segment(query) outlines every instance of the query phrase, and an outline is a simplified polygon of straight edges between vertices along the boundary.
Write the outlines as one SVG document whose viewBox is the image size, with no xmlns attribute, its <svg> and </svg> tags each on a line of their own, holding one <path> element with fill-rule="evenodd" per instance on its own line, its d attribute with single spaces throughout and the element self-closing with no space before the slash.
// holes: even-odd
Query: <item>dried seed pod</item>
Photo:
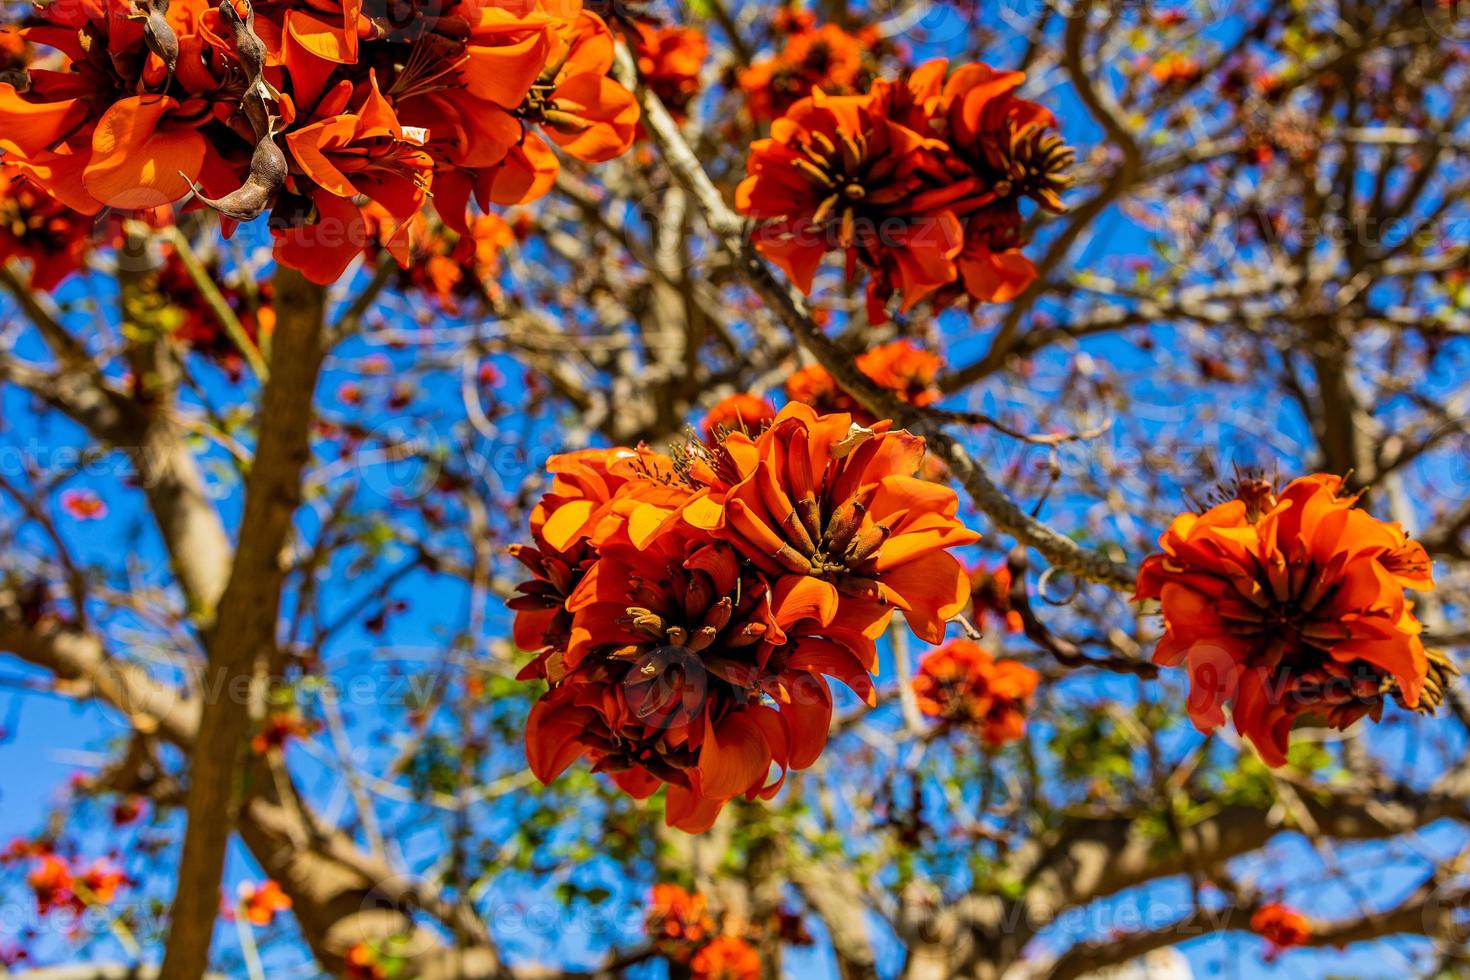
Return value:
<svg viewBox="0 0 1470 980">
<path fill-rule="evenodd" d="M 284 182 L 287 171 L 287 162 L 283 152 L 268 134 L 260 139 L 252 156 L 250 171 L 246 180 L 240 187 L 219 199 L 210 199 L 202 194 L 198 185 L 192 185 L 193 193 L 203 203 L 222 214 L 239 221 L 251 221 L 264 212 Z"/>
<path fill-rule="evenodd" d="M 249 83 L 253 86 L 261 76 L 266 62 L 266 47 L 254 30 L 254 10 L 250 0 L 221 0 L 219 7 L 222 21 L 232 30 L 236 51 Z"/>
<path fill-rule="evenodd" d="M 145 42 L 151 52 L 157 55 L 164 62 L 171 80 L 175 72 L 179 57 L 179 44 L 178 39 L 171 25 L 167 21 L 166 16 L 171 0 L 147 0 L 146 11 L 143 16 Z"/>
</svg>

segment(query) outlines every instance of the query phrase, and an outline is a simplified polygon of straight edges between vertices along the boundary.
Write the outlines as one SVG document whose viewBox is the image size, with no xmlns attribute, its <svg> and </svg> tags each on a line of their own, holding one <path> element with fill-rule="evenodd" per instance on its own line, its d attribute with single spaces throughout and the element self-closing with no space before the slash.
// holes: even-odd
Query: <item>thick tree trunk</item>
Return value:
<svg viewBox="0 0 1470 980">
<path fill-rule="evenodd" d="M 163 971 L 170 980 L 194 980 L 205 972 L 216 914 L 225 852 L 245 791 L 241 764 L 250 724 L 257 665 L 273 651 L 284 570 L 281 557 L 301 495 L 301 477 L 308 458 L 313 398 L 324 349 L 325 289 L 284 268 L 275 275 L 278 319 L 259 419 L 256 453 L 247 482 L 238 550 L 214 628 L 207 639 L 208 661 L 201 691 L 205 705 L 191 763 L 187 803 L 188 817 Z"/>
</svg>

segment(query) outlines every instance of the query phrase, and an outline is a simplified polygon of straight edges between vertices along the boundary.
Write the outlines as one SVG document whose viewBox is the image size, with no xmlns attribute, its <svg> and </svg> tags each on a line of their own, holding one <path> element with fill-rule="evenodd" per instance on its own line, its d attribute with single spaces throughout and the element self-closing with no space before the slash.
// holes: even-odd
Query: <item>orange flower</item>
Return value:
<svg viewBox="0 0 1470 980">
<path fill-rule="evenodd" d="M 0 141 L 9 161 L 18 165 L 55 197 L 81 213 L 94 214 L 104 206 L 123 209 L 152 208 L 178 200 L 190 190 L 190 182 L 221 163 L 218 149 L 200 130 L 212 120 L 210 89 L 218 84 L 205 67 L 173 75 L 165 59 L 178 62 L 178 37 L 195 30 L 203 0 L 189 0 L 172 5 L 161 19 L 120 17 L 114 3 L 94 3 L 41 7 L 27 22 L 20 36 L 59 51 L 65 60 L 48 59 L 31 48 L 21 84 L 0 83 Z M 169 37 L 161 44 L 159 30 Z"/>
<path fill-rule="evenodd" d="M 1186 86 L 1198 80 L 1203 72 L 1198 60 L 1181 53 L 1176 52 L 1154 61 L 1149 67 L 1149 73 L 1153 80 L 1161 86 Z"/>
<path fill-rule="evenodd" d="M 33 56 L 31 47 L 22 34 L 12 26 L 0 27 L 0 78 L 4 78 L 8 73 L 23 71 Z"/>
<path fill-rule="evenodd" d="M 238 381 L 244 372 L 244 354 L 208 304 L 178 255 L 171 247 L 165 244 L 162 249 L 163 263 L 158 272 L 159 289 L 184 316 L 173 335 L 195 353 L 218 365 L 231 381 Z M 214 281 L 224 301 L 235 313 L 247 337 L 257 345 L 274 331 L 275 311 L 272 304 L 273 286 L 269 279 L 254 285 L 253 295 L 244 288 L 237 275 L 226 276 L 216 255 L 204 260 L 206 274 Z"/>
<path fill-rule="evenodd" d="M 677 884 L 661 883 L 654 885 L 645 921 L 646 930 L 652 942 L 672 955 L 687 958 L 690 948 L 704 942 L 714 932 L 715 922 L 708 909 L 708 903 L 703 895 L 690 893 Z"/>
<path fill-rule="evenodd" d="M 366 943 L 358 943 L 349 948 L 344 958 L 344 977 L 348 980 L 387 980 L 389 973 L 381 955 L 371 946 Z"/>
<path fill-rule="evenodd" d="M 986 746 L 991 749 L 1019 739 L 1024 735 L 1025 716 L 1040 678 L 1035 671 L 1014 660 L 995 660 L 987 650 L 968 640 L 955 640 L 925 655 L 911 684 L 920 710 L 928 716 L 943 719 L 946 723 L 975 729 Z"/>
<path fill-rule="evenodd" d="M 871 76 L 871 52 L 879 36 L 874 28 L 867 27 L 854 35 L 833 24 L 825 24 L 817 29 L 808 18 L 805 24 L 791 23 L 782 51 L 775 56 L 755 63 L 740 72 L 739 83 L 747 98 L 746 106 L 754 120 L 763 121 L 782 115 L 794 104 L 819 89 L 830 95 L 858 94 Z"/>
<path fill-rule="evenodd" d="M 970 569 L 971 597 L 971 607 L 970 616 L 975 625 L 984 631 L 986 618 L 995 617 L 1004 623 L 1007 632 L 1018 633 L 1025 629 L 1020 613 L 1011 608 L 1009 595 L 1012 582 L 1012 575 L 1008 564 L 1003 561 L 992 567 L 980 565 Z"/>
<path fill-rule="evenodd" d="M 75 883 L 70 869 L 65 860 L 53 853 L 40 856 L 36 865 L 27 877 L 27 884 L 33 891 L 38 913 L 42 915 L 59 908 L 74 908 L 81 912 L 85 907 L 74 892 Z"/>
<path fill-rule="evenodd" d="M 738 936 L 722 935 L 703 947 L 690 962 L 691 980 L 759 980 L 761 973 L 759 957 L 754 948 Z"/>
<path fill-rule="evenodd" d="M 114 826 L 119 827 L 128 825 L 138 820 L 145 811 L 145 805 L 143 799 L 137 796 L 128 796 L 118 799 L 113 806 L 111 816 Z"/>
<path fill-rule="evenodd" d="M 107 516 L 108 510 L 106 503 L 92 490 L 67 490 L 61 494 L 61 505 L 64 512 L 74 520 L 83 521 L 101 520 Z"/>
<path fill-rule="evenodd" d="M 1310 941 L 1312 934 L 1311 922 L 1298 911 L 1282 903 L 1269 903 L 1260 907 L 1251 918 L 1251 929 L 1266 940 L 1270 946 L 1269 956 L 1273 956 L 1284 950 L 1305 945 Z"/>
<path fill-rule="evenodd" d="M 725 397 L 710 410 L 701 425 L 706 441 L 714 442 L 721 430 L 738 431 L 749 434 L 758 432 L 767 423 L 774 419 L 776 411 L 766 399 L 750 393 L 737 393 Z"/>
<path fill-rule="evenodd" d="M 632 24 L 634 45 L 638 60 L 639 76 L 676 118 L 681 120 L 690 103 L 700 92 L 700 73 L 708 54 L 709 46 L 706 37 L 698 28 L 673 26 L 655 27 L 642 22 Z"/>
<path fill-rule="evenodd" d="M 119 889 L 130 882 L 126 873 L 116 866 L 105 860 L 99 858 L 77 877 L 86 899 L 93 903 L 105 905 L 111 903 L 115 898 Z"/>
<path fill-rule="evenodd" d="M 353 111 L 346 111 L 355 94 L 352 86 L 345 82 L 335 87 L 319 104 L 315 121 L 289 132 L 285 141 L 295 163 L 310 182 L 307 192 L 318 213 L 315 221 L 273 230 L 277 240 L 277 259 L 300 270 L 311 280 L 325 285 L 335 281 L 367 244 L 370 217 L 377 226 L 377 236 L 404 266 L 408 263 L 408 224 L 423 202 L 434 162 L 424 148 L 421 134 L 404 131 L 391 105 L 379 90 L 375 75 L 370 75 L 364 97 Z M 365 197 L 372 206 L 366 209 L 354 202 Z"/>
<path fill-rule="evenodd" d="M 560 166 L 554 153 L 546 145 L 542 133 L 572 157 L 590 163 L 605 162 L 623 154 L 631 146 L 640 114 L 634 95 L 608 76 L 614 61 L 614 38 L 601 18 L 583 9 L 571 19 L 558 21 L 553 46 L 544 69 L 515 113 L 529 126 L 520 141 L 498 166 L 490 194 L 491 200 L 504 205 L 524 203 L 545 193 L 554 181 Z"/>
<path fill-rule="evenodd" d="M 52 853 L 38 854 L 37 862 L 27 879 L 27 883 L 34 893 L 38 913 L 43 915 L 55 910 L 63 909 L 80 916 L 90 905 L 108 905 L 115 899 L 119 889 L 130 881 L 122 870 L 108 861 L 99 859 L 83 870 Z"/>
<path fill-rule="evenodd" d="M 210 117 L 209 104 L 203 100 L 180 101 L 170 96 L 132 96 L 113 103 L 98 122 L 93 132 L 90 161 L 81 173 L 84 188 L 95 200 L 108 207 L 131 209 L 156 207 L 177 201 L 185 195 L 203 170 L 211 147 L 200 130 L 201 123 Z"/>
<path fill-rule="evenodd" d="M 880 635 L 895 609 L 902 610 L 912 631 L 929 642 L 941 642 L 947 621 L 962 610 L 969 598 L 968 577 L 948 550 L 979 539 L 957 519 L 958 501 L 953 490 L 914 477 L 924 455 L 924 440 L 881 421 L 864 428 L 846 414 L 821 415 L 805 404 L 792 403 L 755 439 L 733 432 L 698 465 L 695 476 L 708 485 L 683 509 L 686 521 L 729 540 L 773 582 L 782 621 L 799 611 L 827 629 L 843 619 L 869 638 Z"/>
<path fill-rule="evenodd" d="M 84 261 L 91 245 L 92 221 L 47 195 L 41 187 L 17 168 L 0 165 L 0 252 L 9 257 L 28 259 L 31 263 L 30 288 L 42 292 L 50 292 L 69 275 L 83 270 Z"/>
<path fill-rule="evenodd" d="M 932 404 L 942 397 L 934 383 L 942 364 L 941 359 L 908 340 L 899 340 L 872 349 L 859 356 L 854 363 L 862 373 L 906 402 L 921 407 Z M 822 412 L 847 412 L 860 422 L 871 422 L 874 418 L 837 384 L 836 380 L 818 363 L 792 374 L 785 383 L 788 397 L 812 406 Z"/>
<path fill-rule="evenodd" d="M 571 634 L 560 664 L 548 662 L 552 689 L 533 709 L 527 731 L 528 760 L 536 776 L 547 783 L 583 754 L 590 755 L 595 771 L 609 772 L 624 790 L 642 799 L 668 781 L 668 822 L 691 832 L 707 829 L 725 802 L 737 795 L 770 799 L 780 788 L 786 769 L 810 766 L 825 745 L 833 702 L 822 673 L 867 677 L 858 656 L 834 643 L 786 635 L 764 579 L 727 543 L 687 533 L 677 524 L 673 533 L 658 534 L 640 551 L 625 537 L 606 543 L 565 606 L 572 613 Z M 773 781 L 768 777 L 773 763 L 782 774 Z"/>
<path fill-rule="evenodd" d="M 246 882 L 241 884 L 239 891 L 241 907 L 247 921 L 256 926 L 263 927 L 269 926 L 275 919 L 277 912 L 288 910 L 292 907 L 292 901 L 274 880 L 269 879 L 259 884 Z"/>
<path fill-rule="evenodd" d="M 1035 277 L 1035 270 L 1018 249 L 1023 244 L 1021 202 L 1027 198 L 1052 211 L 1064 210 L 1060 198 L 1074 154 L 1053 131 L 1056 121 L 1045 108 L 1014 96 L 1025 75 L 997 73 L 983 64 L 966 65 L 949 76 L 947 60 L 929 61 L 900 82 L 880 81 L 867 96 L 834 97 L 819 89 L 790 107 L 772 127 L 772 138 L 752 144 L 747 177 L 737 190 L 737 208 L 766 223 L 755 233 L 756 246 L 807 292 L 825 252 L 843 251 L 850 281 L 860 264 L 868 270 L 868 316 L 877 323 L 885 319 L 888 300 L 899 292 L 904 312 L 931 293 L 938 308 L 967 296 L 973 303 L 1014 299 Z"/>
<path fill-rule="evenodd" d="M 596 547 L 619 527 L 622 518 L 613 513 L 613 497 L 625 484 L 650 472 L 672 472 L 674 463 L 666 457 L 644 451 L 594 449 L 552 456 L 546 465 L 553 478 L 552 487 L 533 510 L 530 519 L 531 545 L 511 545 L 510 554 L 532 571 L 533 579 L 518 586 L 518 594 L 507 605 L 517 613 L 512 633 L 519 648 L 539 654 L 518 674 L 519 679 L 546 678 L 549 665 L 556 680 L 561 677 L 561 656 L 570 637 L 571 615 L 566 603 L 596 557 Z M 681 499 L 685 492 L 674 491 Z"/>
<path fill-rule="evenodd" d="M 1389 693 L 1409 708 L 1435 700 L 1425 688 L 1431 666 L 1419 637 L 1421 628 L 1403 591 L 1432 589 L 1431 563 L 1422 546 L 1407 539 L 1402 530 L 1354 506 L 1357 498 L 1339 496 L 1343 481 L 1335 476 L 1315 475 L 1294 480 L 1279 495 L 1265 481 L 1242 480 L 1233 499 L 1198 514 L 1181 514 L 1159 541 L 1165 553 L 1149 557 L 1140 569 L 1135 599 L 1160 599 L 1167 632 L 1154 651 L 1156 664 L 1187 667 L 1190 680 L 1189 714 L 1202 732 L 1224 723 L 1224 706 L 1232 705 L 1236 729 L 1253 742 L 1269 766 L 1284 765 L 1290 729 L 1298 718 L 1310 714 L 1341 730 L 1367 714 L 1377 721 Z"/>
<path fill-rule="evenodd" d="M 1020 201 L 1029 198 L 1047 210 L 1059 213 L 1065 210 L 1059 194 L 1070 184 L 1065 172 L 1076 156 L 1053 131 L 1058 124 L 1048 109 L 1013 94 L 1026 78 L 1023 72 L 998 72 L 984 64 L 963 65 L 947 76 L 949 62 L 938 58 L 913 71 L 902 85 L 885 81 L 875 86 L 874 95 L 884 111 L 923 132 L 932 132 L 942 138 L 950 151 L 939 156 L 949 174 L 944 198 L 965 227 L 964 246 L 956 261 L 961 279 L 939 299 L 942 304 L 966 294 L 974 301 L 1005 302 L 1020 294 L 1035 278 L 1035 267 L 1018 251 L 1022 243 Z M 885 282 L 879 292 L 893 289 Z"/>
<path fill-rule="evenodd" d="M 268 715 L 259 731 L 252 737 L 251 750 L 260 756 L 273 749 L 282 749 L 291 738 L 308 736 L 314 732 L 314 726 L 293 714 L 278 711 Z"/>
<path fill-rule="evenodd" d="M 218 209 L 227 235 L 240 222 L 269 211 L 278 260 L 325 284 L 375 241 L 406 265 L 410 258 L 409 223 L 434 183 L 434 205 L 445 225 L 470 238 L 467 204 L 530 200 L 549 189 L 558 161 L 532 125 L 580 160 L 602 162 L 628 148 L 638 113 L 632 95 L 606 77 L 613 50 L 605 25 L 575 0 L 533 0 L 510 6 L 491 0 L 447 0 L 430 16 L 412 4 L 398 12 L 352 0 L 181 0 L 132 8 L 121 0 L 42 5 L 0 47 L 0 147 L 7 161 L 62 205 L 81 214 L 150 208 L 196 194 L 187 206 Z M 447 290 L 451 271 L 439 260 L 430 274 Z M 31 42 L 61 55 L 36 54 Z"/>
<path fill-rule="evenodd" d="M 937 638 L 968 597 L 968 579 L 946 549 L 977 539 L 957 521 L 954 492 L 911 477 L 923 454 L 923 441 L 882 423 L 863 429 L 845 415 L 819 417 L 807 406 L 791 405 L 758 437 L 722 429 L 711 444 L 692 439 L 671 460 L 645 450 L 598 450 L 553 458 L 554 485 L 531 515 L 532 544 L 514 552 L 536 575 L 513 600 L 516 642 L 538 653 L 520 676 L 545 678 L 551 687 L 533 708 L 527 727 L 527 759 L 535 776 L 547 783 L 583 755 L 633 796 L 646 797 L 667 782 L 666 816 L 669 824 L 695 833 L 709 828 L 726 802 L 738 795 L 769 799 L 780 789 L 786 771 L 810 766 L 824 749 L 833 708 L 827 677 L 839 679 L 872 704 L 877 638 L 897 607 L 921 636 Z"/>
<path fill-rule="evenodd" d="M 466 223 L 464 233 L 458 233 L 442 222 L 432 222 L 422 210 L 413 220 L 411 235 L 413 246 L 410 261 L 399 277 L 400 289 L 421 291 L 436 302 L 439 307 L 451 314 L 459 315 L 462 301 L 473 300 L 484 306 L 500 295 L 496 281 L 500 276 L 502 251 L 516 241 L 511 227 L 496 214 L 477 215 Z"/>
<path fill-rule="evenodd" d="M 874 269 L 888 269 L 904 290 L 904 309 L 956 278 L 955 259 L 963 245 L 963 228 L 950 210 L 926 210 L 926 174 L 938 168 L 933 153 L 944 146 L 884 116 L 870 96 L 829 96 L 819 90 L 795 104 L 772 128 L 772 137 L 752 143 L 747 167 L 749 176 L 737 187 L 736 204 L 742 213 L 767 222 L 755 233 L 756 248 L 790 275 L 799 288 L 808 294 L 823 256 L 834 248 L 844 253 L 850 279 L 859 263 Z"/>
<path fill-rule="evenodd" d="M 523 155 L 523 126 L 516 114 L 549 64 L 560 20 L 529 2 L 517 10 L 486 0 L 469 0 L 453 4 L 450 13 L 435 20 L 415 16 L 415 26 L 424 32 L 413 37 L 409 52 L 385 89 L 406 124 L 424 129 L 428 135 L 427 147 L 435 161 L 434 189 L 436 210 L 449 227 L 464 234 L 467 203 L 472 194 L 484 209 L 490 202 L 500 165 L 513 153 Z M 534 194 L 526 193 L 527 200 L 549 189 L 549 183 Z M 496 199 L 516 196 L 502 191 Z"/>
</svg>

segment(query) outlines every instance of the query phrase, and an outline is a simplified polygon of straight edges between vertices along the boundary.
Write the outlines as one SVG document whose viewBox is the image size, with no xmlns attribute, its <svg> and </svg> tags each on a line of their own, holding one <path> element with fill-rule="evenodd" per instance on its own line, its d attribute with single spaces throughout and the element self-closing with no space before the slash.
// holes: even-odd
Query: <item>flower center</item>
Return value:
<svg viewBox="0 0 1470 980">
<path fill-rule="evenodd" d="M 868 169 L 869 137 L 865 132 L 854 136 L 842 131 L 838 132 L 836 141 L 823 132 L 813 131 L 808 139 L 797 146 L 802 155 L 793 161 L 795 168 L 825 196 L 812 214 L 810 224 L 813 229 L 835 222 L 840 231 L 838 243 L 843 248 L 852 247 L 857 234 L 857 207 L 869 197 L 868 184 L 873 176 Z"/>
<path fill-rule="evenodd" d="M 1075 162 L 1076 152 L 1062 140 L 1062 136 L 1035 122 L 1017 126 L 1014 119 L 1007 119 L 1005 125 L 995 134 L 984 139 L 982 145 L 986 162 L 998 175 L 995 191 L 999 197 L 1029 197 L 1056 214 L 1066 210 L 1059 195 L 1071 185 L 1072 180 L 1067 171 Z"/>
</svg>

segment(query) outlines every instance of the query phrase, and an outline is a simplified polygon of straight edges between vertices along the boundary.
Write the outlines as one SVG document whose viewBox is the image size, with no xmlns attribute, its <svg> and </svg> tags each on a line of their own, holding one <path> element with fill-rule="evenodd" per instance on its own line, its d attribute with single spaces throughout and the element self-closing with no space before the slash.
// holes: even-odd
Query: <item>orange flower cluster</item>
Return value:
<svg viewBox="0 0 1470 980">
<path fill-rule="evenodd" d="M 689 892 L 675 884 L 661 883 L 654 886 L 645 921 L 646 931 L 659 954 L 686 967 L 691 980 L 758 980 L 760 973 L 759 956 L 745 939 L 732 933 L 716 934 L 716 924 L 704 895 Z"/>
<path fill-rule="evenodd" d="M 423 293 L 448 314 L 458 315 L 465 301 L 484 305 L 499 297 L 496 281 L 500 275 L 502 253 L 517 240 L 513 227 L 495 213 L 470 217 L 461 233 L 421 212 L 415 217 L 410 260 L 399 275 L 399 289 Z"/>
<path fill-rule="evenodd" d="M 754 244 L 808 294 L 824 254 L 841 251 L 850 281 L 860 265 L 868 271 L 868 315 L 875 323 L 885 320 L 888 300 L 898 292 L 905 312 L 927 296 L 942 306 L 967 296 L 971 302 L 1003 302 L 1015 297 L 1035 279 L 1036 269 L 1020 250 L 1023 243 L 1021 202 L 1028 199 L 1053 212 L 1065 210 L 1060 197 L 1075 155 L 1054 131 L 1057 122 L 1048 110 L 1013 94 L 1026 77 L 1021 72 L 999 73 L 982 64 L 965 65 L 950 73 L 947 60 L 927 62 L 900 82 L 881 80 L 865 95 L 836 96 L 819 89 L 793 105 L 772 127 L 771 137 L 752 144 L 747 177 L 736 191 L 739 211 L 763 222 Z"/>
<path fill-rule="evenodd" d="M 37 854 L 35 866 L 26 879 L 34 895 L 38 913 L 43 915 L 56 910 L 64 910 L 79 916 L 91 905 L 108 905 L 115 899 L 119 889 L 129 883 L 128 877 L 122 870 L 106 860 L 99 859 L 83 869 L 79 864 L 70 864 L 63 858 L 53 853 Z"/>
<path fill-rule="evenodd" d="M 688 953 L 708 940 L 715 932 L 716 926 L 705 897 L 699 893 L 692 894 L 679 885 L 661 882 L 653 887 L 651 900 L 645 919 L 646 933 L 663 954 L 683 961 L 688 958 Z"/>
<path fill-rule="evenodd" d="M 277 711 L 270 714 L 265 718 L 260 728 L 252 737 L 251 746 L 252 752 L 258 755 L 263 755 L 269 751 L 283 749 L 291 739 L 310 736 L 316 729 L 315 725 L 293 713 Z"/>
<path fill-rule="evenodd" d="M 346 980 L 388 980 L 390 975 L 388 960 L 372 946 L 366 943 L 356 943 L 345 953 L 343 975 Z"/>
<path fill-rule="evenodd" d="M 668 823 L 694 833 L 709 828 L 727 800 L 771 798 L 789 770 L 810 766 L 824 749 L 833 705 L 827 677 L 839 678 L 872 703 L 876 642 L 898 609 L 918 636 L 936 643 L 969 597 L 968 578 L 948 549 L 978 540 L 958 519 L 954 491 L 916 478 L 925 441 L 882 421 L 864 428 L 846 414 L 819 415 L 806 405 L 791 404 L 759 436 L 726 430 L 712 445 L 693 439 L 670 459 L 643 448 L 583 451 L 551 459 L 552 487 L 530 516 L 532 543 L 512 550 L 534 575 L 512 600 L 516 644 L 537 654 L 520 676 L 550 682 L 527 722 L 527 755 L 534 775 L 548 783 L 582 755 L 639 799 L 668 783 Z"/>
<path fill-rule="evenodd" d="M 1036 671 L 1016 661 L 995 659 L 989 651 L 969 640 L 955 640 L 925 655 L 911 683 L 919 709 L 927 716 L 942 719 L 946 724 L 975 729 L 986 747 L 995 748 L 1021 738 L 1024 734 L 1026 713 L 1040 679 Z"/>
<path fill-rule="evenodd" d="M 209 305 L 179 255 L 166 244 L 162 251 L 163 262 L 158 271 L 158 289 L 183 313 L 183 319 L 174 330 L 174 335 L 196 353 L 217 364 L 231 380 L 238 381 L 242 375 L 245 363 L 243 354 Z M 207 276 L 215 284 L 225 303 L 235 314 L 247 337 L 258 346 L 274 331 L 276 316 L 272 302 L 273 286 L 269 280 L 253 284 L 253 289 L 247 289 L 239 276 L 227 277 L 214 256 L 203 262 Z"/>
<path fill-rule="evenodd" d="M 1019 634 L 1025 627 L 1020 613 L 1011 607 L 1010 596 L 1012 574 L 1007 563 L 1003 561 L 992 567 L 981 565 L 971 568 L 970 573 L 972 603 L 969 616 L 976 626 L 983 631 L 987 620 L 993 617 L 1003 624 L 1007 632 Z"/>
<path fill-rule="evenodd" d="M 48 196 L 40 186 L 14 167 L 0 165 L 0 254 L 31 261 L 31 288 L 48 293 L 68 276 L 81 270 L 91 244 L 92 220 Z"/>
<path fill-rule="evenodd" d="M 532 200 L 549 190 L 560 164 L 548 141 L 579 160 L 602 163 L 631 146 L 639 111 L 631 93 L 607 77 L 613 62 L 613 38 L 605 23 L 574 0 L 445 0 L 430 17 L 417 2 L 387 6 L 354 0 L 195 0 L 80 0 L 41 6 L 23 22 L 19 35 L 36 49 L 17 83 L 0 82 L 0 150 L 57 201 L 82 214 L 159 207 L 192 195 L 224 216 L 226 229 L 270 211 L 277 260 L 322 283 L 333 281 L 374 239 L 406 264 L 414 216 L 430 194 L 442 221 L 463 235 L 471 196 L 482 209 Z"/>
<path fill-rule="evenodd" d="M 1270 947 L 1270 957 L 1284 950 L 1305 945 L 1311 939 L 1312 933 L 1310 921 L 1298 911 L 1282 903 L 1269 903 L 1260 907 L 1251 918 L 1251 929 L 1267 941 Z"/>
<path fill-rule="evenodd" d="M 1187 667 L 1190 681 L 1189 714 L 1200 731 L 1211 731 L 1224 723 L 1224 707 L 1232 704 L 1235 728 L 1253 743 L 1269 766 L 1285 764 L 1290 730 L 1298 718 L 1311 715 L 1340 730 L 1367 714 L 1377 721 L 1390 694 L 1409 708 L 1436 703 L 1444 678 L 1431 668 L 1405 589 L 1432 590 L 1431 562 L 1421 545 L 1408 539 L 1398 525 L 1383 522 L 1355 506 L 1356 496 L 1340 496 L 1342 481 L 1336 476 L 1316 475 L 1296 479 L 1277 495 L 1271 483 L 1241 480 L 1233 498 L 1202 513 L 1180 515 L 1159 541 L 1164 553 L 1150 556 L 1140 569 L 1135 599 L 1160 599 L 1166 630 L 1152 658 L 1158 665 Z"/>
<path fill-rule="evenodd" d="M 1176 52 L 1165 56 L 1151 63 L 1148 67 L 1149 74 L 1155 82 L 1162 86 L 1187 86 L 1199 80 L 1204 70 L 1197 60 L 1181 53 Z"/>
<path fill-rule="evenodd" d="M 293 903 L 276 882 L 268 879 L 259 884 L 244 882 L 239 888 L 240 908 L 246 921 L 257 927 L 268 927 L 275 919 L 278 912 L 289 910 Z"/>
<path fill-rule="evenodd" d="M 698 951 L 690 963 L 690 980 L 759 980 L 762 974 L 759 957 L 755 949 L 742 937 L 730 935 L 721 935 Z"/>
<path fill-rule="evenodd" d="M 638 61 L 639 77 L 657 96 L 675 118 L 682 121 L 691 102 L 698 96 L 701 87 L 700 74 L 709 52 L 708 40 L 698 28 L 667 25 L 660 28 L 638 20 L 632 24 L 631 42 Z"/>
<path fill-rule="evenodd" d="M 943 397 L 934 383 L 942 366 L 941 358 L 908 340 L 898 340 L 869 350 L 855 359 L 855 364 L 863 374 L 907 403 L 920 407 L 931 405 Z M 786 381 L 786 393 L 790 399 L 804 403 L 824 412 L 847 412 L 862 421 L 872 421 L 872 416 L 837 384 L 836 380 L 820 364 L 813 364 L 794 373 Z"/>
<path fill-rule="evenodd" d="M 740 72 L 738 82 L 747 99 L 746 104 L 751 117 L 757 121 L 771 120 L 785 113 L 797 102 L 819 89 L 830 95 L 855 94 L 863 90 L 872 79 L 875 67 L 874 49 L 880 39 L 875 28 L 867 26 L 852 34 L 836 24 L 817 25 L 810 12 L 802 11 L 777 18 L 776 31 L 783 36 L 783 48 L 775 56 L 754 63 Z"/>
</svg>

